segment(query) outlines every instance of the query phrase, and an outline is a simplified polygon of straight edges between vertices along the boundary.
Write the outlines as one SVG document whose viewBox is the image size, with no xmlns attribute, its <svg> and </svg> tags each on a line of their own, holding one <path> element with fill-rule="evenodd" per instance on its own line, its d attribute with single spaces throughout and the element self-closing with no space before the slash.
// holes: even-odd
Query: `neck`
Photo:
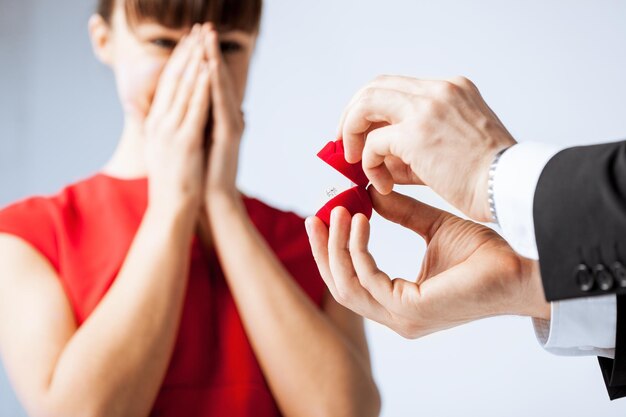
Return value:
<svg viewBox="0 0 626 417">
<path fill-rule="evenodd" d="M 102 172 L 111 176 L 127 179 L 145 177 L 147 172 L 146 169 L 144 155 L 144 140 L 141 134 L 141 125 L 130 118 L 126 118 L 124 128 L 120 139 L 112 157 L 103 168 Z"/>
</svg>

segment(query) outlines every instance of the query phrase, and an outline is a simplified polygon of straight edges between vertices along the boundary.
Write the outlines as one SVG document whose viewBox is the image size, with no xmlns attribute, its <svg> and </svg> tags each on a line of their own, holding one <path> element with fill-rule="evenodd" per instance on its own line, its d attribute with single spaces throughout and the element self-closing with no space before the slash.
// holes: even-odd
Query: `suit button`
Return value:
<svg viewBox="0 0 626 417">
<path fill-rule="evenodd" d="M 596 281 L 600 289 L 604 291 L 608 291 L 612 288 L 614 283 L 614 279 L 611 273 L 606 269 L 604 265 L 599 264 L 594 267 L 594 272 Z"/>
<path fill-rule="evenodd" d="M 617 281 L 618 285 L 621 287 L 626 287 L 626 268 L 621 262 L 617 261 L 618 262 L 614 262 L 611 266 L 611 270 L 614 277 Z"/>
<path fill-rule="evenodd" d="M 590 291 L 593 287 L 594 283 L 594 278 L 591 272 L 588 267 L 584 264 L 579 264 L 576 269 L 576 280 L 579 287 L 582 291 L 586 292 Z"/>
</svg>

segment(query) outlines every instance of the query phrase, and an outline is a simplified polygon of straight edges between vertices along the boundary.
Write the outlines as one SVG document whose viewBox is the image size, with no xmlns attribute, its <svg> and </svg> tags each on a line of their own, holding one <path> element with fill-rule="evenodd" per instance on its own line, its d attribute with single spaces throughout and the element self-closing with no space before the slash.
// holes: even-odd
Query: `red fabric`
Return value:
<svg viewBox="0 0 626 417">
<path fill-rule="evenodd" d="M 339 194 L 326 203 L 316 214 L 327 226 L 330 226 L 330 216 L 333 209 L 337 207 L 343 207 L 347 209 L 351 216 L 362 213 L 370 220 L 372 213 L 372 204 L 368 193 L 365 187 L 355 186 Z"/>
<path fill-rule="evenodd" d="M 189 283 L 176 347 L 163 385 L 152 411 L 153 416 L 200 417 L 208 416 L 259 417 L 280 415 L 249 342 L 214 252 L 206 255 L 197 239 L 193 240 Z M 0 211 L 0 233 L 9 233 L 24 239 L 48 259 L 58 273 L 79 324 L 83 323 L 109 289 L 124 260 L 147 206 L 147 179 L 121 180 L 100 174 L 68 187 L 55 196 L 30 198 L 14 204 Z M 290 273 L 312 300 L 320 307 L 325 288 L 311 253 L 302 218 L 270 207 L 255 199 L 245 198 L 245 205 L 252 221 Z M 250 279 L 264 279 L 261 275 Z"/>
<path fill-rule="evenodd" d="M 317 155 L 321 159 L 341 173 L 354 183 L 361 186 L 367 186 L 369 180 L 365 174 L 361 162 L 353 164 L 348 163 L 345 159 L 344 149 L 342 140 L 330 141 Z"/>
<path fill-rule="evenodd" d="M 366 188 L 369 181 L 364 172 L 361 162 L 353 164 L 348 163 L 345 159 L 343 141 L 339 140 L 329 142 L 317 155 L 321 159 L 341 173 L 357 185 L 349 189 L 336 196 L 329 201 L 316 213 L 316 217 L 320 218 L 328 227 L 330 224 L 330 215 L 333 209 L 340 206 L 346 208 L 352 216 L 362 212 L 369 220 L 372 214 L 372 203 Z"/>
</svg>

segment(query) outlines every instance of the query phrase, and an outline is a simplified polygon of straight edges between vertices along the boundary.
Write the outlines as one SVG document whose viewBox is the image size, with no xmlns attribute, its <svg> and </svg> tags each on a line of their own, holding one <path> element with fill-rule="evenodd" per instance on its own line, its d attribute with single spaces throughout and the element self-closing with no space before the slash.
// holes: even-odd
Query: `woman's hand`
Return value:
<svg viewBox="0 0 626 417">
<path fill-rule="evenodd" d="M 322 276 L 336 300 L 357 313 L 387 326 L 406 337 L 415 338 L 464 323 L 494 315 L 515 314 L 546 318 L 550 316 L 550 306 L 545 300 L 537 263 L 520 257 L 512 249 L 497 233 L 486 227 L 424 204 L 408 197 L 395 193 L 384 196 L 375 191 L 372 186 L 370 190 L 375 210 L 384 217 L 416 232 L 426 240 L 428 247 L 416 282 L 391 278 L 378 268 L 367 247 L 369 239 L 369 223 L 364 216 L 358 215 L 351 219 L 348 212 L 340 206 L 332 213 L 330 230 L 317 218 L 307 219 L 307 226 L 314 255 Z"/>
<path fill-rule="evenodd" d="M 206 177 L 206 186 L 204 196 L 206 207 L 210 206 L 213 200 L 226 198 L 231 199 L 239 198 L 236 183 L 240 144 L 244 128 L 244 118 L 234 91 L 232 81 L 222 55 L 219 43 L 218 33 L 212 27 L 205 38 L 205 43 L 211 70 L 211 100 L 213 120 L 208 157 Z"/>
<path fill-rule="evenodd" d="M 205 59 L 206 54 L 202 28 L 197 24 L 188 36 L 183 39 L 176 48 L 162 73 L 150 111 L 143 123 L 144 136 L 146 141 L 146 160 L 149 183 L 149 203 L 162 207 L 187 208 L 197 211 L 201 201 L 203 186 L 203 173 L 204 165 L 202 147 L 210 100 L 210 68 Z"/>
</svg>

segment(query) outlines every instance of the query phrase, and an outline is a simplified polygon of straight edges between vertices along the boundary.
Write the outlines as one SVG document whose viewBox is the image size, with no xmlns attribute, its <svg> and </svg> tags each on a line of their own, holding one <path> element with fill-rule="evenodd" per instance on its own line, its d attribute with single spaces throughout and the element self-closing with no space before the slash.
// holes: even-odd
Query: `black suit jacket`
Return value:
<svg viewBox="0 0 626 417">
<path fill-rule="evenodd" d="M 550 160 L 542 172 L 536 189 L 533 208 L 540 267 L 546 298 L 550 301 L 617 293 L 617 319 L 615 359 L 598 358 L 611 400 L 626 396 L 626 142 L 621 142 L 572 148 L 561 151 Z"/>
</svg>

